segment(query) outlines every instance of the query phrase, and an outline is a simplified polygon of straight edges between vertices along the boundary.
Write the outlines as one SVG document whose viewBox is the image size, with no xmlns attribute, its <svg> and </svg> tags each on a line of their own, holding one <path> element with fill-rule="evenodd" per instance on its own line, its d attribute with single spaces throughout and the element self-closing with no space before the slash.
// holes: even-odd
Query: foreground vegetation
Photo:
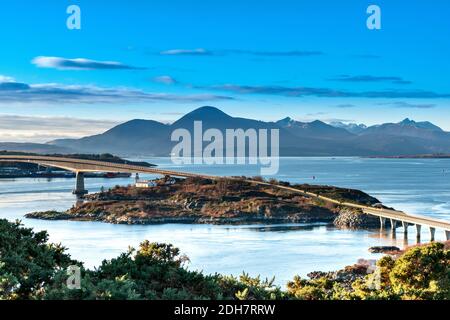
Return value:
<svg viewBox="0 0 450 320">
<path fill-rule="evenodd" d="M 317 272 L 310 275 L 311 279 L 303 279 L 296 277 L 288 283 L 286 291 L 273 285 L 273 281 L 250 277 L 244 274 L 238 278 L 216 274 L 208 275 L 186 269 L 187 257 L 180 254 L 179 250 L 168 244 L 161 244 L 144 241 L 137 250 L 132 249 L 116 258 L 105 261 L 95 270 L 84 269 L 82 263 L 72 259 L 61 245 L 48 244 L 48 235 L 45 231 L 35 233 L 17 223 L 0 220 L 0 299 L 198 299 L 306 299 L 310 300 L 331 299 L 450 299 L 450 250 L 441 243 L 434 243 L 409 249 L 397 258 L 386 256 L 378 261 L 377 270 L 368 274 L 369 266 L 362 264 L 352 266 L 336 272 L 325 273 Z M 81 266 L 81 290 L 69 290 L 66 285 L 67 275 L 66 270 L 71 265 Z"/>
</svg>

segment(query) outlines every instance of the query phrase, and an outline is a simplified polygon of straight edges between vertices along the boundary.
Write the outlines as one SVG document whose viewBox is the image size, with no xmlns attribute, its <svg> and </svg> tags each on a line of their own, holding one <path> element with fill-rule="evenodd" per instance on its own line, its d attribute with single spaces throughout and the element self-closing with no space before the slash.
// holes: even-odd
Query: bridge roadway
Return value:
<svg viewBox="0 0 450 320">
<path fill-rule="evenodd" d="M 75 194 L 80 195 L 87 193 L 84 187 L 84 172 L 105 172 L 116 173 L 120 172 L 129 173 L 143 173 L 172 176 L 177 177 L 197 177 L 215 180 L 224 178 L 224 177 L 182 172 L 142 166 L 101 161 L 72 158 L 45 156 L 7 155 L 0 155 L 0 162 L 17 162 L 38 164 L 43 166 L 60 168 L 74 172 L 77 174 Z M 380 218 L 381 227 L 384 228 L 386 220 L 390 220 L 391 229 L 394 233 L 397 226 L 397 221 L 401 223 L 406 234 L 410 225 L 415 225 L 418 239 L 420 236 L 422 226 L 429 227 L 432 241 L 434 238 L 436 229 L 441 229 L 445 231 L 446 239 L 450 241 L 450 222 L 422 216 L 409 214 L 401 211 L 394 210 L 361 205 L 353 203 L 340 201 L 317 194 L 289 186 L 271 184 L 267 182 L 233 177 L 227 177 L 227 179 L 237 180 L 259 185 L 264 185 L 304 195 L 342 206 L 359 209 L 365 213 Z"/>
</svg>

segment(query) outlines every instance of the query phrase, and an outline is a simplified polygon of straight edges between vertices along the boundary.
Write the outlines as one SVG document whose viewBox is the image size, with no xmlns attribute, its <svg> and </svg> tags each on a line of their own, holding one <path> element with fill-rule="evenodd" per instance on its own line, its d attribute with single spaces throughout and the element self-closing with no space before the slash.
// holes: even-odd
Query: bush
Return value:
<svg viewBox="0 0 450 320">
<path fill-rule="evenodd" d="M 45 231 L 34 233 L 30 228 L 23 228 L 19 222 L 11 223 L 5 220 L 0 220 L 0 299 L 41 299 L 47 286 L 51 285 L 54 280 L 55 275 L 61 270 L 65 270 L 69 265 L 80 264 L 72 260 L 61 245 L 47 244 L 48 235 Z"/>
<path fill-rule="evenodd" d="M 138 250 L 130 249 L 116 258 L 104 261 L 97 269 L 91 270 L 84 269 L 81 263 L 71 259 L 64 247 L 47 243 L 49 235 L 45 232 L 34 233 L 31 229 L 22 227 L 20 222 L 11 223 L 5 220 L 0 220 L 0 299 L 73 299 L 84 300 L 99 299 L 103 300 L 172 299 L 290 299 L 317 300 L 348 299 L 450 299 L 450 253 L 441 243 L 434 243 L 409 249 L 397 259 L 387 256 L 378 261 L 376 273 L 365 275 L 361 265 L 336 272 L 324 273 L 310 280 L 303 279 L 296 277 L 288 284 L 286 293 L 273 284 L 274 280 L 254 278 L 245 273 L 238 278 L 230 276 L 214 275 L 205 275 L 200 272 L 189 271 L 183 266 L 189 259 L 180 254 L 180 250 L 169 244 L 142 242 Z M 66 285 L 67 275 L 67 267 L 74 264 L 81 267 L 81 290 L 69 290 Z"/>
</svg>

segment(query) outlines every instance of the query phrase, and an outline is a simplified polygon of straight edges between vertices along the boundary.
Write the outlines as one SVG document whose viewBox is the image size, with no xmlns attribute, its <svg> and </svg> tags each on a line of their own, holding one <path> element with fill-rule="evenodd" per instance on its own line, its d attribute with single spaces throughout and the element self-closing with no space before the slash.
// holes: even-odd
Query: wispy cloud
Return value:
<svg viewBox="0 0 450 320">
<path fill-rule="evenodd" d="M 327 112 L 315 112 L 311 113 L 307 113 L 306 116 L 311 117 L 321 116 L 326 115 L 329 113 Z"/>
<path fill-rule="evenodd" d="M 159 83 L 165 84 L 169 85 L 178 83 L 178 81 L 174 78 L 170 76 L 166 75 L 161 76 L 155 77 L 153 79 L 154 82 Z"/>
<path fill-rule="evenodd" d="M 352 119 L 338 118 L 320 118 L 320 121 L 330 124 L 331 123 L 339 123 L 337 122 L 346 123 L 351 123 L 356 121 Z"/>
<path fill-rule="evenodd" d="M 228 96 L 209 94 L 174 94 L 155 92 L 146 92 L 141 90 L 125 88 L 109 88 L 94 86 L 79 85 L 47 84 L 27 84 L 9 80 L 9 82 L 0 82 L 0 103 L 10 102 L 25 103 L 32 103 L 36 102 L 62 104 L 84 103 L 85 104 L 115 104 L 138 103 L 146 103 L 162 101 L 168 101 L 184 103 L 189 102 L 205 102 L 223 100 L 232 100 L 233 98 Z"/>
<path fill-rule="evenodd" d="M 0 83 L 7 83 L 13 82 L 16 80 L 13 78 L 8 76 L 0 75 Z"/>
<path fill-rule="evenodd" d="M 77 138 L 100 133 L 120 123 L 115 121 L 82 119 L 69 117 L 54 117 L 32 116 L 10 115 L 0 115 L 0 141 L 5 142 L 21 142 L 25 141 L 30 142 L 44 142 L 59 138 Z"/>
<path fill-rule="evenodd" d="M 179 55 L 198 56 L 213 55 L 213 53 L 205 49 L 201 48 L 196 48 L 198 49 L 174 49 L 163 51 L 160 52 L 161 55 L 167 55 L 171 56 L 174 55 Z"/>
<path fill-rule="evenodd" d="M 131 70 L 146 69 L 144 68 L 136 67 L 113 61 L 99 61 L 82 58 L 71 59 L 59 57 L 40 56 L 33 59 L 32 63 L 38 67 L 43 68 L 51 68 L 61 70 Z"/>
<path fill-rule="evenodd" d="M 311 96 L 331 98 L 410 98 L 423 99 L 450 98 L 450 93 L 437 93 L 432 91 L 416 90 L 404 91 L 406 90 L 365 91 L 359 92 L 353 91 L 349 91 L 327 88 L 303 87 L 268 86 L 253 86 L 243 85 L 227 84 L 205 87 L 196 87 L 205 89 L 206 88 L 242 94 L 251 94 L 276 95 L 290 97 L 300 97 Z"/>
<path fill-rule="evenodd" d="M 413 108 L 420 109 L 430 109 L 436 107 L 436 105 L 434 104 L 416 104 L 400 101 L 398 102 L 381 103 L 378 105 L 388 105 L 393 106 L 399 108 L 408 108 L 415 109 Z"/>
<path fill-rule="evenodd" d="M 285 56 L 286 57 L 297 57 L 314 56 L 323 55 L 324 53 L 320 51 L 304 51 L 300 50 L 284 51 L 260 51 L 240 50 L 229 50 L 225 52 L 239 54 L 245 54 L 258 56 L 277 57 Z"/>
<path fill-rule="evenodd" d="M 343 103 L 345 104 L 339 104 L 335 107 L 340 108 L 352 108 L 357 107 L 353 104 Z"/>
<path fill-rule="evenodd" d="M 347 75 L 341 75 L 339 76 L 328 80 L 334 81 L 349 82 L 388 82 L 396 84 L 410 84 L 413 82 L 405 80 L 403 78 L 395 76 L 383 76 L 361 75 L 353 76 Z"/>
<path fill-rule="evenodd" d="M 220 56 L 236 54 L 239 55 L 251 55 L 255 56 L 278 57 L 299 57 L 314 56 L 323 55 L 324 53 L 320 51 L 297 50 L 285 51 L 267 51 L 245 50 L 232 50 L 228 49 L 222 50 L 209 50 L 202 48 L 198 48 L 196 49 L 176 49 L 168 50 L 160 52 L 160 55 L 175 55 L 198 56 Z"/>
</svg>

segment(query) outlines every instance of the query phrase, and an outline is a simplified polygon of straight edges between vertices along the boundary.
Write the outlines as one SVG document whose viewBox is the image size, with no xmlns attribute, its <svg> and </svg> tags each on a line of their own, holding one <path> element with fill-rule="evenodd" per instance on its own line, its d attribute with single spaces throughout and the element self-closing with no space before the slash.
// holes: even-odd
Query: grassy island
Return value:
<svg viewBox="0 0 450 320">
<path fill-rule="evenodd" d="M 166 178 L 155 181 L 154 185 L 147 188 L 140 188 L 133 186 L 117 186 L 109 190 L 89 195 L 82 204 L 77 205 L 64 212 L 49 211 L 29 213 L 26 218 L 54 220 L 100 221 L 118 224 L 190 223 L 238 224 L 243 223 L 331 223 L 336 222 L 339 226 L 360 227 L 378 226 L 378 219 L 363 214 L 354 209 L 350 209 L 315 198 L 273 187 L 273 184 L 289 184 L 285 182 L 270 181 L 271 185 L 258 185 L 242 180 L 226 178 L 215 180 L 197 178 L 177 179 L 170 179 L 170 184 Z M 361 191 L 329 186 L 318 186 L 302 184 L 290 186 L 339 200 L 368 205 L 379 203 L 377 199 L 372 197 Z"/>
</svg>

